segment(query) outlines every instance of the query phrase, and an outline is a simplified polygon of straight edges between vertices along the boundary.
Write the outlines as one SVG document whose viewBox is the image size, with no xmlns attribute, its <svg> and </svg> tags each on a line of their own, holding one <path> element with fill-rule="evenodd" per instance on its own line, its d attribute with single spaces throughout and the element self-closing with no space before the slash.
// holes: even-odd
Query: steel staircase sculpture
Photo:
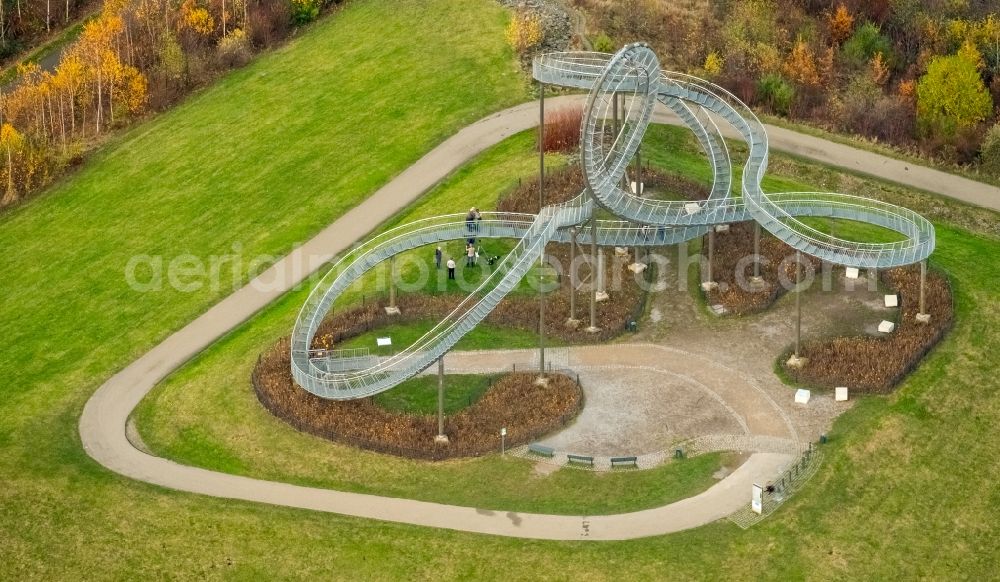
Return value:
<svg viewBox="0 0 1000 582">
<path fill-rule="evenodd" d="M 366 397 L 385 391 L 426 369 L 487 316 L 541 258 L 546 243 L 570 241 L 569 228 L 590 221 L 597 204 L 625 221 L 595 220 L 596 242 L 603 246 L 647 246 L 673 244 L 703 235 L 712 225 L 753 220 L 793 248 L 837 265 L 867 268 L 883 268 L 910 264 L 925 259 L 934 249 L 934 229 L 926 219 L 905 208 L 853 196 L 828 193 L 794 193 L 766 194 L 761 186 L 768 162 L 768 138 L 761 122 L 742 102 L 723 88 L 688 75 L 661 71 L 656 56 L 646 45 L 639 43 L 627 46 L 614 55 L 578 52 L 545 54 L 535 60 L 532 74 L 540 82 L 590 91 L 581 131 L 581 156 L 588 189 L 567 203 L 544 207 L 539 214 L 485 213 L 471 234 L 464 215 L 439 216 L 394 228 L 365 242 L 340 259 L 309 296 L 296 321 L 291 344 L 291 372 L 298 385 L 323 398 L 342 400 Z M 453 311 L 412 345 L 394 355 L 381 358 L 352 358 L 353 365 L 331 365 L 329 353 L 311 347 L 321 322 L 348 287 L 381 262 L 408 250 L 444 241 L 470 237 L 518 239 L 516 246 Z M 699 203 L 655 200 L 639 197 L 625 187 L 627 166 L 636 154 L 657 102 L 672 110 L 695 135 L 713 170 L 713 186 L 708 200 Z M 804 216 L 841 218 L 878 225 L 902 234 L 903 240 L 891 243 L 862 243 L 840 239 L 824 233 L 797 219 Z M 748 145 L 749 155 L 743 167 L 740 197 L 732 197 L 733 174 L 730 155 L 715 118 L 730 124 Z M 589 228 L 577 234 L 580 243 L 591 243 Z M 622 115 L 609 115 L 620 107 Z"/>
</svg>

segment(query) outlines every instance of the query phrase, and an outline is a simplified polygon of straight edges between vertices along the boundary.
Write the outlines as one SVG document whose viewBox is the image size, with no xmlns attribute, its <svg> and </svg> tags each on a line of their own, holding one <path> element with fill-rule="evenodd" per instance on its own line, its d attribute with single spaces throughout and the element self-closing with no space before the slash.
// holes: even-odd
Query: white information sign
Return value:
<svg viewBox="0 0 1000 582">
<path fill-rule="evenodd" d="M 390 337 L 380 337 L 376 339 L 378 347 L 391 346 L 392 342 Z"/>
<path fill-rule="evenodd" d="M 751 509 L 759 515 L 762 514 L 763 498 L 763 488 L 757 484 L 753 484 L 752 489 L 752 494 Z"/>
</svg>

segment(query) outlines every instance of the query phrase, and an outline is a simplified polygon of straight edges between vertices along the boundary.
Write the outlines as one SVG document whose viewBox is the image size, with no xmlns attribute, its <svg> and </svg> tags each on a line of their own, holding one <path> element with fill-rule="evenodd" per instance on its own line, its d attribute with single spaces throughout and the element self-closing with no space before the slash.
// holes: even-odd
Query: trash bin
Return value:
<svg viewBox="0 0 1000 582">
<path fill-rule="evenodd" d="M 637 330 L 637 322 L 634 320 L 629 320 L 627 324 L 627 330 L 631 332 L 636 332 Z"/>
</svg>

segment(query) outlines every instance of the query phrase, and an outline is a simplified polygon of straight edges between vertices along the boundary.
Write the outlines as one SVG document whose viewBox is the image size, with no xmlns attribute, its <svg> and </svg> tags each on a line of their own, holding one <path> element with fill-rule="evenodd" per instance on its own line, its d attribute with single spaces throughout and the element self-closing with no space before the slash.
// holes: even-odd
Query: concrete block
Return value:
<svg viewBox="0 0 1000 582">
<path fill-rule="evenodd" d="M 899 306 L 899 296 L 895 294 L 889 294 L 884 296 L 885 307 L 890 308 L 894 308 Z"/>
<path fill-rule="evenodd" d="M 859 269 L 852 267 L 846 267 L 846 277 L 849 279 L 859 279 Z"/>
<path fill-rule="evenodd" d="M 878 327 L 878 331 L 882 333 L 889 333 L 893 332 L 895 328 L 895 324 L 891 321 L 883 320 Z"/>
<path fill-rule="evenodd" d="M 802 368 L 808 362 L 808 358 L 801 357 L 794 354 L 793 353 L 786 363 L 789 368 Z"/>
<path fill-rule="evenodd" d="M 684 205 L 684 208 L 688 215 L 692 215 L 697 213 L 701 211 L 702 209 L 701 205 L 697 203 L 692 202 Z"/>
<path fill-rule="evenodd" d="M 835 401 L 839 402 L 848 401 L 848 387 L 835 387 Z"/>
<path fill-rule="evenodd" d="M 811 397 L 811 392 L 806 389 L 797 389 L 795 393 L 794 401 L 798 404 L 808 404 Z"/>
</svg>

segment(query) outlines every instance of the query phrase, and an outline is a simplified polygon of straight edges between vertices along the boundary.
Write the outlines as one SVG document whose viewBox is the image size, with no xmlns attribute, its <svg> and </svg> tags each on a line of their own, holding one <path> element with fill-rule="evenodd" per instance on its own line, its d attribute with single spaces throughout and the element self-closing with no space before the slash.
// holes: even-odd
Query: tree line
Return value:
<svg viewBox="0 0 1000 582">
<path fill-rule="evenodd" d="M 85 24 L 78 39 L 62 52 L 57 66 L 49 72 L 34 64 L 19 64 L 15 82 L 0 91 L 0 207 L 11 205 L 47 184 L 62 169 L 79 160 L 84 152 L 106 132 L 130 123 L 148 111 L 165 108 L 192 88 L 207 82 L 222 71 L 246 63 L 254 52 L 284 39 L 295 25 L 313 20 L 325 5 L 324 0 L 106 0 L 99 14 Z"/>
<path fill-rule="evenodd" d="M 681 0 L 665 3 L 655 0 L 572 0 L 587 16 L 595 50 L 608 51 L 631 41 L 649 41 L 668 68 L 707 77 L 726 87 L 749 105 L 793 119 L 806 121 L 834 131 L 852 133 L 935 156 L 942 161 L 979 165 L 1000 177 L 1000 136 L 996 108 L 1000 101 L 1000 6 L 988 0 Z"/>
</svg>

